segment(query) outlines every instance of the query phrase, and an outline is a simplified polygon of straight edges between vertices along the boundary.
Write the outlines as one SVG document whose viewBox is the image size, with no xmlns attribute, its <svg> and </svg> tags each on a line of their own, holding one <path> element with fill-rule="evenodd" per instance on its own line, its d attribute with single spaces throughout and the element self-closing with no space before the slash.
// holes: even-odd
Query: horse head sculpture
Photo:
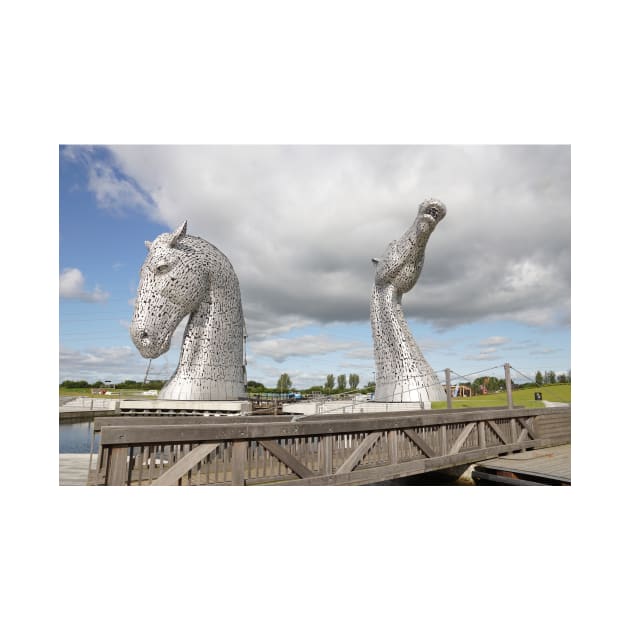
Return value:
<svg viewBox="0 0 630 630">
<path fill-rule="evenodd" d="M 372 259 L 376 266 L 370 310 L 376 369 L 376 380 L 375 399 L 388 402 L 431 401 L 446 400 L 446 395 L 436 375 L 422 354 L 413 337 L 404 316 L 401 305 L 402 296 L 414 287 L 422 270 L 426 245 L 436 226 L 446 215 L 446 205 L 435 199 L 428 199 L 421 204 L 413 224 L 399 239 L 392 241 L 380 259 Z"/>
<path fill-rule="evenodd" d="M 131 338 L 143 357 L 155 358 L 168 351 L 174 331 L 186 315 L 190 316 L 185 332 L 178 366 L 174 374 L 159 393 L 159 399 L 184 400 L 234 400 L 245 395 L 246 372 L 244 347 L 245 331 L 238 279 L 227 257 L 214 246 L 200 238 L 186 234 L 187 224 L 185 220 L 174 232 L 161 234 L 153 242 L 145 241 L 148 255 L 141 269 L 135 307 L 130 329 Z"/>
</svg>

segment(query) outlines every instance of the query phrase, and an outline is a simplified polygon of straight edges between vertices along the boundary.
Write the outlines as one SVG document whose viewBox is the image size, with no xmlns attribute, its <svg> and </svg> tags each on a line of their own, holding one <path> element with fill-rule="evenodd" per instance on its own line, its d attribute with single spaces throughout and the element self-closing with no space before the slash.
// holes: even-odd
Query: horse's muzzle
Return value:
<svg viewBox="0 0 630 630">
<path fill-rule="evenodd" d="M 159 356 L 169 349 L 170 345 L 170 336 L 159 338 L 155 338 L 145 329 L 132 323 L 130 330 L 130 335 L 134 344 L 144 358 L 155 358 Z"/>
</svg>

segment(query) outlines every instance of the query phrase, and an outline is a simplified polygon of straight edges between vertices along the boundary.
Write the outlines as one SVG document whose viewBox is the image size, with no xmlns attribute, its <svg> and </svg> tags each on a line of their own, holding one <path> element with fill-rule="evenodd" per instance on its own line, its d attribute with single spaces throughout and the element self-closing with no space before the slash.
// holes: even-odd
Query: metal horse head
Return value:
<svg viewBox="0 0 630 630">
<path fill-rule="evenodd" d="M 197 309 L 208 289 L 209 277 L 207 266 L 201 259 L 191 242 L 194 238 L 186 236 L 187 221 L 185 221 L 172 233 L 165 233 L 158 236 L 153 242 L 144 241 L 149 252 L 140 272 L 140 279 L 130 331 L 132 340 L 144 358 L 156 358 L 169 350 L 172 334 L 178 325 L 186 315 Z"/>
<path fill-rule="evenodd" d="M 424 261 L 425 248 L 431 234 L 437 225 L 446 215 L 446 206 L 440 201 L 436 199 L 428 199 L 420 204 L 416 218 L 411 226 L 402 237 L 390 243 L 385 253 L 381 259 L 372 259 L 376 266 L 376 284 L 380 286 L 392 285 L 401 295 L 410 291 L 415 285 L 419 277 Z"/>
</svg>

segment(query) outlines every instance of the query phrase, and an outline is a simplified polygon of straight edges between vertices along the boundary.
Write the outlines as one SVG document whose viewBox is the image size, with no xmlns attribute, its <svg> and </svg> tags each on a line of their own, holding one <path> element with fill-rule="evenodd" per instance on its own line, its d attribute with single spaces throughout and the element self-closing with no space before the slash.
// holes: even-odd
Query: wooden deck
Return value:
<svg viewBox="0 0 630 630">
<path fill-rule="evenodd" d="M 471 475 L 476 484 L 532 485 L 571 485 L 571 444 L 561 445 L 529 452 L 515 453 L 482 462 L 476 465 Z"/>
<path fill-rule="evenodd" d="M 84 486 L 88 485 L 88 467 L 90 458 L 90 454 L 59 454 L 59 486 Z"/>
</svg>

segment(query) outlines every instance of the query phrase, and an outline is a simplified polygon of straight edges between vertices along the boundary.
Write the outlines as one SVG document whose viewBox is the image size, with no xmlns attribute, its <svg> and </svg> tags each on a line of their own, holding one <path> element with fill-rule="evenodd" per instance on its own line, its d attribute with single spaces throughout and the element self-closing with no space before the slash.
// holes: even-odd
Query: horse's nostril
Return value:
<svg viewBox="0 0 630 630">
<path fill-rule="evenodd" d="M 140 338 L 142 339 L 146 339 L 149 336 L 147 332 L 146 331 L 142 331 L 140 334 Z"/>
</svg>

